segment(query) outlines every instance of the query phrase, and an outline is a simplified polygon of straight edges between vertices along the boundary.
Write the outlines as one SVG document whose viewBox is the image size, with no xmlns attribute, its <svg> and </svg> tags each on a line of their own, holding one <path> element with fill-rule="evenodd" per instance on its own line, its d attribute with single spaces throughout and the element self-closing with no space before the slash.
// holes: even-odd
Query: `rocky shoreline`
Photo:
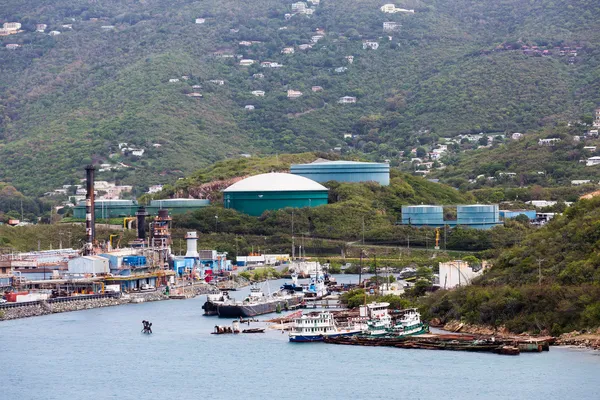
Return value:
<svg viewBox="0 0 600 400">
<path fill-rule="evenodd" d="M 452 332 L 485 335 L 492 335 L 500 337 L 516 336 L 523 337 L 532 337 L 549 336 L 547 335 L 542 335 L 516 334 L 511 332 L 503 326 L 496 328 L 488 326 L 468 324 L 455 320 L 442 324 L 439 320 L 435 319 L 431 321 L 431 326 L 437 327 Z M 575 331 L 563 334 L 553 340 L 551 344 L 559 346 L 572 346 L 576 347 L 596 350 L 600 350 L 600 327 L 595 332 L 585 332 Z"/>
<path fill-rule="evenodd" d="M 165 295 L 162 290 L 152 292 L 129 294 L 124 294 L 119 297 L 112 297 L 76 300 L 54 303 L 50 303 L 43 301 L 38 304 L 24 306 L 4 309 L 0 309 L 0 321 L 10 320 L 59 313 L 84 310 L 88 309 L 115 306 L 131 303 L 136 303 L 156 301 L 169 300 L 169 296 Z M 213 293 L 217 290 L 212 286 L 208 285 L 194 285 L 187 289 L 189 295 L 185 298 L 190 298 L 204 294 Z"/>
</svg>

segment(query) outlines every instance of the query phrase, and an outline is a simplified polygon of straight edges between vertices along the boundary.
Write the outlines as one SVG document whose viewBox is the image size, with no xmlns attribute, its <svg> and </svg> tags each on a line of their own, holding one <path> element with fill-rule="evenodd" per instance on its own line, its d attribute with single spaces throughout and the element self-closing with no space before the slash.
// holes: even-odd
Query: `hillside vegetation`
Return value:
<svg viewBox="0 0 600 400">
<path fill-rule="evenodd" d="M 473 285 L 453 291 L 441 291 L 425 300 L 429 314 L 445 321 L 452 319 L 462 319 L 466 322 L 498 326 L 505 325 L 513 331 L 544 331 L 558 334 L 576 329 L 586 329 L 600 326 L 600 261 L 598 257 L 600 209 L 600 198 L 581 200 L 541 229 L 530 231 L 522 241 L 502 252 L 494 262 L 493 268 L 487 272 Z"/>
<path fill-rule="evenodd" d="M 535 185 L 546 187 L 571 186 L 571 180 L 590 180 L 596 185 L 600 179 L 600 166 L 586 166 L 586 159 L 598 155 L 599 138 L 584 137 L 585 128 L 578 126 L 559 126 L 525 134 L 520 140 L 511 140 L 502 144 L 497 143 L 490 147 L 467 152 L 448 158 L 448 167 L 437 174 L 443 181 L 465 189 L 488 187 L 530 186 Z M 561 141 L 550 146 L 539 144 L 539 139 L 557 138 Z M 466 180 L 478 180 L 473 184 L 468 184 Z M 584 190 L 575 192 L 590 192 L 591 186 Z M 514 176 L 506 176 L 505 173 L 514 173 Z"/>
<path fill-rule="evenodd" d="M 100 174 L 99 179 L 114 179 L 143 188 L 154 182 L 169 182 L 220 159 L 245 153 L 268 154 L 283 152 L 327 151 L 340 146 L 342 152 L 361 152 L 373 159 L 393 159 L 399 152 L 415 146 L 422 135 L 451 136 L 461 132 L 525 130 L 590 113 L 600 100 L 598 75 L 600 6 L 596 0 L 575 0 L 565 4 L 549 0 L 526 2 L 518 0 L 401 0 L 396 6 L 415 9 L 415 13 L 384 14 L 378 9 L 384 2 L 372 0 L 322 0 L 312 16 L 296 15 L 286 21 L 292 3 L 278 0 L 236 1 L 149 0 L 141 2 L 68 0 L 7 0 L 0 3 L 0 22 L 13 21 L 23 23 L 23 32 L 0 38 L 0 94 L 0 176 L 26 194 L 37 194 L 82 175 L 82 166 L 93 161 L 121 168 Z M 515 50 L 507 50 L 506 44 L 551 47 L 580 46 L 576 60 L 568 63 L 568 57 L 529 56 Z M 237 57 L 282 63 L 283 68 L 263 68 L 258 64 L 242 67 Z M 300 50 L 298 45 L 309 44 L 318 27 L 325 30 L 324 37 L 310 49 Z M 383 32 L 382 22 L 395 21 L 402 25 L 398 31 Z M 378 41 L 378 50 L 363 50 L 362 41 L 366 39 Z M 337 104 L 341 96 L 356 96 L 357 104 Z M 301 98 L 286 99 L 288 89 L 303 91 Z M 34 32 L 37 23 L 48 24 L 45 34 Z M 140 158 L 121 147 L 145 150 Z M 295 54 L 281 55 L 283 47 L 295 47 Z M 252 90 L 265 90 L 265 97 L 253 97 Z M 14 51 L 5 48 L 6 43 L 23 45 Z M 193 91 L 202 93 L 202 99 L 185 96 Z M 312 86 L 322 86 L 322 92 L 312 92 Z M 248 46 L 238 44 L 243 41 L 258 42 Z M 203 24 L 194 23 L 196 18 L 206 18 Z M 245 105 L 255 105 L 254 111 L 245 110 Z M 224 80 L 223 86 L 209 80 Z M 62 34 L 48 36 L 54 29 Z M 355 137 L 342 139 L 346 132 Z"/>
</svg>

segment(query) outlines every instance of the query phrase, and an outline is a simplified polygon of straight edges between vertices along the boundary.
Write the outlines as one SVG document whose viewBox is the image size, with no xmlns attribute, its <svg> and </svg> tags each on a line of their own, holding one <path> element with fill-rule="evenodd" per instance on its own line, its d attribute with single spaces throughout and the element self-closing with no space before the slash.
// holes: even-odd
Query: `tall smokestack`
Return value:
<svg viewBox="0 0 600 400">
<path fill-rule="evenodd" d="M 145 222 L 145 218 L 149 215 L 145 208 L 146 207 L 140 206 L 137 211 L 136 213 L 137 221 L 137 238 L 143 241 L 145 240 L 146 233 Z"/>
<path fill-rule="evenodd" d="M 84 250 L 84 255 L 93 255 L 94 252 L 93 247 L 95 236 L 95 210 L 94 179 L 95 166 L 91 165 L 85 166 L 86 172 L 86 244 Z"/>
</svg>

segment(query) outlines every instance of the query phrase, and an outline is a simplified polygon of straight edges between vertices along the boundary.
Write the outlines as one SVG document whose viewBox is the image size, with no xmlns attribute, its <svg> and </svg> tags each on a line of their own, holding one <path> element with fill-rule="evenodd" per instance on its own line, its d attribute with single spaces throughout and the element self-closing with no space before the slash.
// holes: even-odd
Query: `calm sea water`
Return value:
<svg viewBox="0 0 600 400">
<path fill-rule="evenodd" d="M 470 353 L 327 345 L 322 343 L 288 344 L 287 335 L 273 330 L 265 334 L 210 335 L 215 324 L 225 324 L 229 321 L 201 315 L 205 295 L 195 299 L 136 304 L 53 315 L 0 323 L 0 399 L 144 399 L 501 399 L 600 399 L 600 353 L 559 348 L 539 354 L 523 354 L 517 357 Z M 147 336 L 140 333 L 142 318 L 153 322 L 154 334 Z M 279 287 L 280 282 L 273 282 L 271 288 Z"/>
</svg>

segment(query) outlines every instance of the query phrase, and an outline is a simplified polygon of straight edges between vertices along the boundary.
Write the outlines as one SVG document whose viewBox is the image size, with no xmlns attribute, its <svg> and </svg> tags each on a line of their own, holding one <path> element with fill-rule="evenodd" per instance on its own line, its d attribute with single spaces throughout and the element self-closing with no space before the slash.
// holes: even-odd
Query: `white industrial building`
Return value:
<svg viewBox="0 0 600 400">
<path fill-rule="evenodd" d="M 290 254 L 260 254 L 262 255 L 238 256 L 236 258 L 236 262 L 238 266 L 258 266 L 273 265 L 287 263 L 290 261 Z"/>
<path fill-rule="evenodd" d="M 439 283 L 441 288 L 446 289 L 451 289 L 460 286 L 471 285 L 471 280 L 483 274 L 484 268 L 480 265 L 479 269 L 471 267 L 467 262 L 460 260 L 455 260 L 439 264 Z"/>
<path fill-rule="evenodd" d="M 109 264 L 109 260 L 106 258 L 98 256 L 84 256 L 75 258 L 68 261 L 68 272 L 71 274 L 90 274 L 94 275 L 103 274 L 108 274 L 110 271 Z"/>
</svg>

